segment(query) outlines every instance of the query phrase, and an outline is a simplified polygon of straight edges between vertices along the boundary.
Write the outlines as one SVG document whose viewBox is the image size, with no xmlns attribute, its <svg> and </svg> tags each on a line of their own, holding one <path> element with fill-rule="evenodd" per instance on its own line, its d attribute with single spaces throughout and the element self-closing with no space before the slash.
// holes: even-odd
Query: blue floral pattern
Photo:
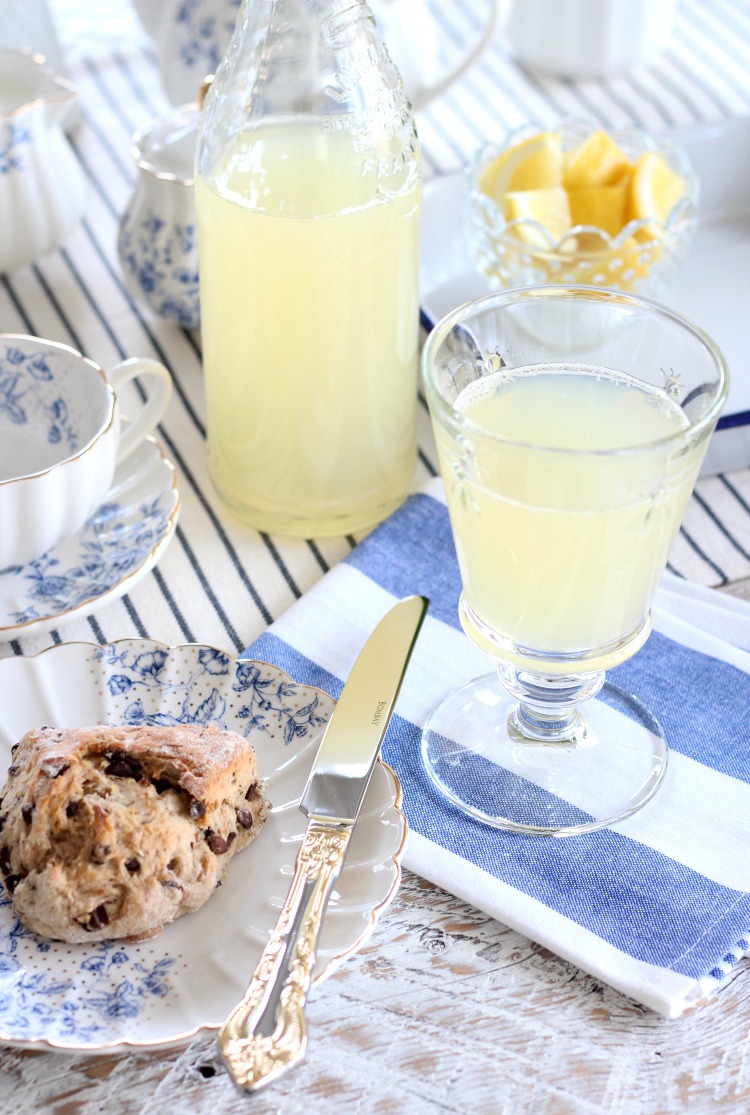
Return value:
<svg viewBox="0 0 750 1115">
<path fill-rule="evenodd" d="M 164 458 L 158 445 L 147 438 L 117 469 L 113 485 L 119 499 L 103 503 L 77 535 L 28 563 L 0 569 L 0 633 L 6 637 L 55 626 L 83 609 L 125 592 L 137 576 L 146 571 L 173 535 L 179 509 L 179 495 L 174 482 L 174 467 Z"/>
<path fill-rule="evenodd" d="M 107 666 L 106 684 L 111 697 L 116 701 L 118 719 L 129 725 L 149 725 L 212 724 L 223 729 L 228 728 L 228 719 L 240 721 L 232 728 L 248 738 L 257 732 L 279 734 L 285 745 L 320 728 L 327 720 L 319 706 L 320 697 L 317 691 L 309 691 L 311 699 L 299 705 L 300 687 L 276 669 L 251 661 L 236 660 L 224 652 L 208 647 L 183 648 L 197 653 L 185 678 L 185 653 L 180 660 L 181 681 L 173 678 L 174 659 L 165 647 L 135 654 L 118 643 L 100 648 L 94 655 Z"/>
<path fill-rule="evenodd" d="M 27 158 L 31 151 L 32 143 L 32 136 L 30 128 L 25 124 L 12 121 L 4 121 L 0 126 L 0 175 L 5 175 L 13 171 L 23 171 L 27 165 Z"/>
<path fill-rule="evenodd" d="M 131 948 L 119 942 L 105 941 L 80 950 L 73 965 L 66 965 L 66 975 L 60 976 L 46 969 L 45 956 L 55 951 L 55 944 L 38 937 L 13 917 L 11 900 L 0 887 L 0 915 L 11 928 L 0 936 L 0 1028 L 5 1033 L 12 1033 L 15 1040 L 34 1040 L 41 1031 L 55 1034 L 58 1040 L 80 1043 L 96 1042 L 112 1020 L 137 1018 L 151 998 L 165 998 L 170 992 L 169 973 L 176 960 L 167 956 L 149 964 L 133 959 Z"/>
<path fill-rule="evenodd" d="M 139 207 L 135 203 L 127 209 L 120 226 L 118 241 L 118 253 L 121 265 L 136 294 L 158 315 L 175 321 L 184 328 L 199 329 L 200 320 L 197 231 L 195 222 L 169 222 L 149 207 L 136 217 Z M 187 188 L 176 184 L 177 189 Z"/>
<path fill-rule="evenodd" d="M 160 497 L 132 508 L 125 508 L 117 503 L 108 503 L 101 506 L 78 535 L 72 560 L 61 557 L 58 550 L 53 550 L 22 566 L 13 566 L 0 572 L 0 577 L 12 575 L 26 582 L 26 607 L 11 613 L 16 624 L 24 624 L 49 614 L 78 608 L 90 600 L 96 600 L 142 565 L 145 559 L 166 533 L 172 508 L 170 502 Z"/>
<path fill-rule="evenodd" d="M 215 73 L 234 29 L 241 0 L 231 0 L 232 7 L 226 15 L 207 14 L 201 0 L 186 0 L 177 7 L 174 18 L 176 36 L 178 43 L 178 58 L 185 67 L 196 70 L 196 90 L 206 75 Z"/>
<path fill-rule="evenodd" d="M 0 356 L 0 438 L 3 428 L 33 426 L 36 431 L 43 431 L 47 442 L 52 445 L 64 444 L 68 453 L 76 453 L 79 447 L 79 435 L 58 385 L 60 376 L 55 366 L 60 362 L 62 370 L 67 366 L 68 356 L 47 352 L 36 352 L 23 349 L 12 344 L 6 344 Z"/>
<path fill-rule="evenodd" d="M 72 946 L 38 938 L 14 917 L 10 899 L 0 887 L 0 1041 L 29 1041 L 80 1049 L 117 1045 L 133 1040 L 157 1043 L 173 1041 L 199 1024 L 177 990 L 183 977 L 198 985 L 203 977 L 200 963 L 189 963 L 191 949 L 204 945 L 203 934 L 186 923 L 199 914 L 188 915 L 151 940 L 143 942 L 108 941 Z M 87 723 L 172 724 L 212 724 L 242 733 L 254 742 L 273 801 L 273 775 L 288 771 L 301 752 L 289 745 L 302 738 L 313 748 L 333 708 L 332 699 L 319 690 L 297 684 L 277 667 L 257 661 L 239 660 L 216 648 L 192 644 L 171 648 L 149 640 L 127 639 L 101 646 L 72 644 L 55 647 L 41 655 L 49 664 L 75 656 L 77 714 L 88 718 Z M 240 926 L 223 926 L 221 952 L 230 946 L 233 931 L 238 930 L 244 955 L 247 943 Z M 47 708 L 39 708 L 36 720 L 50 722 Z M 203 1024 L 219 1025 L 221 1019 L 203 1017 Z M 186 997 L 200 1009 L 200 994 Z M 289 885 L 284 875 L 279 885 Z"/>
</svg>

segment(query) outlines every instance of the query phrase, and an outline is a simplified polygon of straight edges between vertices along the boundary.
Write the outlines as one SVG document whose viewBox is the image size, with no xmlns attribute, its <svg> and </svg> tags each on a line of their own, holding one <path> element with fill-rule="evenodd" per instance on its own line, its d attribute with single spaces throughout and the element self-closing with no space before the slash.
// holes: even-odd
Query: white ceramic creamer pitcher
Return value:
<svg viewBox="0 0 750 1115">
<path fill-rule="evenodd" d="M 24 51 L 0 48 L 0 273 L 30 262 L 57 248 L 80 220 L 84 210 L 86 187 L 83 170 L 63 130 L 63 123 L 78 95 L 76 86 L 54 73 L 40 56 Z"/>
<path fill-rule="evenodd" d="M 128 287 L 134 297 L 145 303 L 157 314 L 189 329 L 198 329 L 200 324 L 197 232 L 193 184 L 196 140 L 199 122 L 198 105 L 185 105 L 154 120 L 132 137 L 131 153 L 139 171 L 130 199 L 120 221 L 118 236 L 118 254 Z"/>
</svg>

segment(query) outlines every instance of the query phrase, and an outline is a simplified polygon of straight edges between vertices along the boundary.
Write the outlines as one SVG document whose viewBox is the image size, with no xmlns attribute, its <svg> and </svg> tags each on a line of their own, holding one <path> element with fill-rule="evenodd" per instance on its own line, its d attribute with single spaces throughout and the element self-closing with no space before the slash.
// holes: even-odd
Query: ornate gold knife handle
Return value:
<svg viewBox="0 0 750 1115">
<path fill-rule="evenodd" d="M 351 829 L 350 825 L 332 825 L 310 822 L 297 857 L 293 881 L 272 935 L 264 949 L 243 999 L 230 1014 L 220 1030 L 218 1039 L 221 1053 L 237 1086 L 246 1091 L 254 1091 L 270 1082 L 303 1057 L 307 1041 L 304 1008 L 314 965 L 316 947 L 324 910 L 333 885 L 340 872 Z"/>
</svg>

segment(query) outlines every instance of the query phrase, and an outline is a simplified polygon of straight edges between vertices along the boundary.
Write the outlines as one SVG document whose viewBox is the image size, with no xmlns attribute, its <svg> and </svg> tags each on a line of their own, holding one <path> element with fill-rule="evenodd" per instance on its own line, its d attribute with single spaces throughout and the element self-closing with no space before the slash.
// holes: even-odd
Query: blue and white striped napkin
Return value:
<svg viewBox="0 0 750 1115">
<path fill-rule="evenodd" d="M 400 778 L 410 830 L 404 865 L 656 1011 L 674 1018 L 715 991 L 742 954 L 750 947 L 750 606 L 667 576 L 657 596 L 652 634 L 643 650 L 609 676 L 647 704 L 662 723 L 672 749 L 666 779 L 654 799 L 637 814 L 612 828 L 573 838 L 525 837 L 492 829 L 461 813 L 438 796 L 420 765 L 420 726 L 446 692 L 488 669 L 488 660 L 462 633 L 457 616 L 460 581 L 441 482 L 437 479 L 373 532 L 249 648 L 249 655 L 278 664 L 300 682 L 316 685 L 336 696 L 367 634 L 396 599 L 415 592 L 428 596 L 431 602 L 382 752 Z"/>
</svg>

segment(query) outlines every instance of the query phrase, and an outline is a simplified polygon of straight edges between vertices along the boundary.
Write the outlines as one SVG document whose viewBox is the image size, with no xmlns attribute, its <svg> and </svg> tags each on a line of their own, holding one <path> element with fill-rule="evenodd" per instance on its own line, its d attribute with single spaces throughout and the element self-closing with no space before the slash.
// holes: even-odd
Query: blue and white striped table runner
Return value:
<svg viewBox="0 0 750 1115">
<path fill-rule="evenodd" d="M 125 596 L 44 636 L 23 637 L 0 645 L 0 655 L 33 653 L 63 639 L 107 641 L 124 636 L 149 636 L 171 644 L 199 640 L 236 652 L 258 635 L 352 550 L 354 538 L 300 541 L 262 535 L 241 526 L 223 511 L 212 491 L 204 463 L 205 415 L 199 338 L 157 317 L 132 301 L 125 288 L 116 252 L 117 227 L 134 182 L 135 167 L 129 153 L 132 132 L 169 108 L 153 49 L 127 0 L 96 5 L 82 0 L 49 0 L 65 51 L 68 72 L 81 89 L 80 124 L 70 137 L 87 175 L 89 194 L 85 218 L 59 251 L 0 278 L 0 330 L 37 334 L 72 345 L 106 367 L 136 354 L 162 360 L 172 372 L 176 392 L 158 437 L 176 465 L 183 507 L 176 535 L 156 568 Z M 562 116 L 586 114 L 611 127 L 631 121 L 659 130 L 750 115 L 750 3 L 746 0 L 680 0 L 675 31 L 665 51 L 648 66 L 610 81 L 569 82 L 532 76 L 515 63 L 501 34 L 467 75 L 417 115 L 426 176 L 453 171 L 465 163 L 480 141 L 529 121 L 548 127 Z M 691 503 L 670 565 L 679 575 L 702 584 L 718 584 L 750 576 L 750 472 L 750 468 L 702 480 Z M 446 30 L 442 40 L 458 53 L 477 37 L 488 0 L 434 0 L 434 11 Z M 415 484 L 420 485 L 436 473 L 436 458 L 424 400 L 418 410 L 419 465 Z"/>
<path fill-rule="evenodd" d="M 750 948 L 750 752 L 747 727 L 750 718 L 750 606 L 692 586 L 685 591 L 673 576 L 660 591 L 653 634 L 637 656 L 610 673 L 613 681 L 643 700 L 662 723 L 672 749 L 664 786 L 643 810 L 611 829 L 567 839 L 525 837 L 497 831 L 469 818 L 438 796 L 420 764 L 420 730 L 429 712 L 449 690 L 493 667 L 462 633 L 457 614 L 460 580 L 440 480 L 434 481 L 373 533 L 249 648 L 251 656 L 277 663 L 296 679 L 338 695 L 363 639 L 395 599 L 414 592 L 428 596 L 431 602 L 384 747 L 384 756 L 401 779 L 410 831 L 404 865 L 653 1009 L 673 1018 L 715 990 L 739 957 Z"/>
</svg>

